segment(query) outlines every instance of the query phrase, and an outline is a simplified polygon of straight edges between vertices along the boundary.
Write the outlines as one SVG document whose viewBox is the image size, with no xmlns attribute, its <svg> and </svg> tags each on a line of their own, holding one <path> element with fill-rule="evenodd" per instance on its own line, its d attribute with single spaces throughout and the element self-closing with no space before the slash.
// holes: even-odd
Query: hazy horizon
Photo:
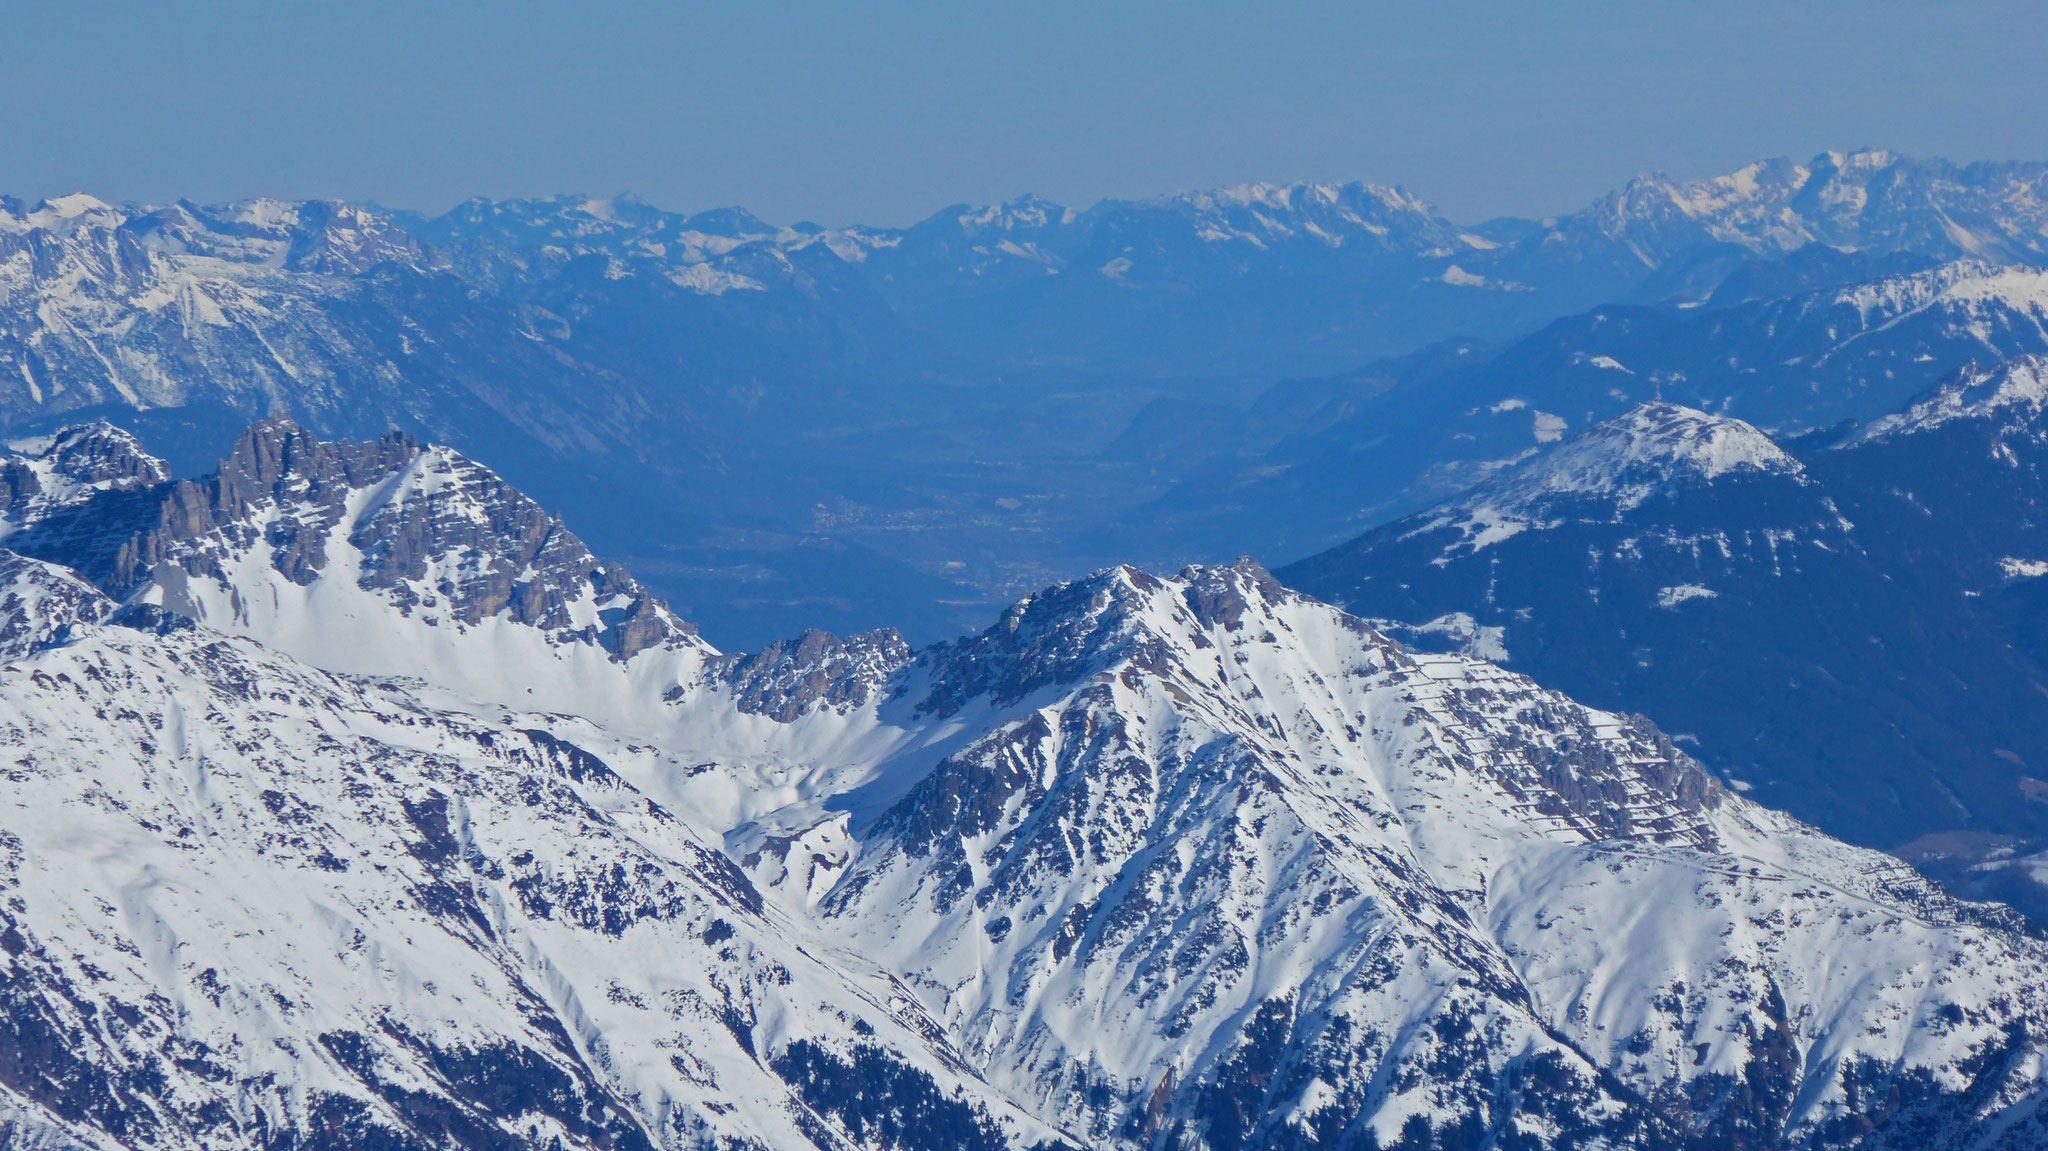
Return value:
<svg viewBox="0 0 2048 1151">
<path fill-rule="evenodd" d="M 963 204 L 986 206 L 1032 197 L 1080 212 L 1105 202 L 1134 202 L 1189 193 L 1218 191 L 1261 184 L 1284 186 L 1307 183 L 1337 185 L 1356 183 L 1392 186 L 1425 202 L 1456 224 L 1475 225 L 1502 219 L 1537 220 L 1576 212 L 1640 175 L 1682 180 L 1709 179 L 1729 175 L 1745 166 L 1784 160 L 1803 164 L 1829 151 L 1846 154 L 1867 150 L 1886 151 L 1911 160 L 1937 160 L 1957 164 L 2048 163 L 2048 152 L 2043 156 L 1959 157 L 1908 153 L 1868 143 L 1852 148 L 1821 149 L 1806 155 L 1761 156 L 1729 168 L 1702 172 L 1649 170 L 1629 174 L 1582 202 L 1552 212 L 1501 212 L 1482 217 L 1461 217 L 1448 213 L 1427 190 L 1362 176 L 1334 179 L 1270 179 L 1166 189 L 1140 196 L 1102 196 L 1064 201 L 1029 189 L 980 201 L 949 201 L 906 220 L 884 223 L 868 220 L 847 220 L 824 226 L 906 227 Z M 751 211 L 769 224 L 785 227 L 820 222 L 808 218 L 780 219 L 743 202 L 678 205 L 666 203 L 628 188 L 605 193 L 584 189 L 566 189 L 523 196 L 469 196 L 427 207 L 372 198 L 346 199 L 391 211 L 437 217 L 473 200 L 555 199 L 630 200 L 667 212 L 689 215 L 735 207 Z M 109 198 L 90 188 L 77 188 L 53 195 L 25 196 L 0 187 L 0 196 L 11 195 L 30 203 L 84 194 L 111 205 L 136 204 L 158 206 L 184 199 L 204 206 L 267 199 L 327 199 L 331 197 L 282 197 L 259 191 L 248 195 L 197 200 L 192 197 L 146 198 Z"/>
<path fill-rule="evenodd" d="M 1566 213 L 1644 171 L 1698 178 L 1761 159 L 1870 146 L 1958 161 L 2041 158 L 2033 112 L 2048 95 L 2038 59 L 2048 33 L 2022 4 L 1737 4 L 1656 10 L 1584 1 L 1543 8 L 1305 4 L 1278 12 L 1220 3 L 954 11 L 917 3 L 864 6 L 629 4 L 594 9 L 525 2 L 477 14 L 381 4 L 279 8 L 244 3 L 145 10 L 82 3 L 18 14 L 0 60 L 0 187 L 31 200 L 83 191 L 111 201 L 343 198 L 439 213 L 465 199 L 627 191 L 677 212 L 741 204 L 773 221 L 904 226 L 955 202 L 995 203 L 1029 191 L 1068 206 L 1263 181 L 1399 184 L 1459 221 Z"/>
</svg>

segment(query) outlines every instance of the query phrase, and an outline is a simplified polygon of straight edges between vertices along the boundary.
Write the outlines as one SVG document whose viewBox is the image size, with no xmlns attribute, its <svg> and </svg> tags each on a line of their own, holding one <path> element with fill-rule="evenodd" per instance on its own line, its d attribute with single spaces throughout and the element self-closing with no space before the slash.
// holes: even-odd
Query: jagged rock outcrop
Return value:
<svg viewBox="0 0 2048 1151">
<path fill-rule="evenodd" d="M 843 638 L 813 629 L 790 641 L 770 645 L 758 653 L 731 657 L 720 671 L 733 690 L 735 707 L 788 724 L 818 706 L 841 710 L 859 708 L 879 696 L 911 658 L 912 650 L 897 631 L 885 630 Z"/>
<path fill-rule="evenodd" d="M 165 481 L 170 475 L 162 462 L 148 455 L 132 435 L 104 421 L 68 427 L 21 452 L 10 455 L 0 467 L 0 517 L 11 531 L 20 531 L 54 509 L 85 498 L 98 491 L 124 491 Z"/>
<path fill-rule="evenodd" d="M 85 468 L 84 448 L 102 443 L 92 491 L 72 498 L 83 505 L 62 523 L 41 522 L 8 538 L 23 551 L 72 563 L 118 600 L 147 596 L 194 617 L 206 618 L 205 597 L 192 583 L 205 580 L 230 600 L 230 619 L 242 614 L 250 563 L 301 589 L 334 580 L 369 594 L 398 612 L 470 628 L 499 617 L 569 641 L 593 643 L 623 661 L 653 646 L 694 640 L 694 628 L 673 616 L 623 571 L 600 562 L 560 521 L 482 466 L 443 447 L 424 447 L 401 433 L 355 444 L 324 442 L 284 416 L 248 428 L 213 475 L 172 483 L 156 461 L 120 452 L 134 441 L 108 427 L 90 437 L 76 428 L 59 434 L 49 467 Z M 17 456 L 3 467 L 27 470 L 31 461 Z"/>
<path fill-rule="evenodd" d="M 148 454 L 134 436 L 104 421 L 67 427 L 50 436 L 26 444 L 0 462 L 0 529 L 7 537 L 19 534 L 59 511 L 67 511 L 104 493 L 123 493 L 168 481 L 169 473 L 163 462 Z"/>
</svg>

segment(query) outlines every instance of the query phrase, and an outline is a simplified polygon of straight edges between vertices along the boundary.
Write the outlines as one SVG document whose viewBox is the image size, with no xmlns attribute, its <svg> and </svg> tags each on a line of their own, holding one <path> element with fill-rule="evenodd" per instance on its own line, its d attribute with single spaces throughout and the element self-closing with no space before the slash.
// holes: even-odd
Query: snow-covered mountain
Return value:
<svg viewBox="0 0 2048 1151">
<path fill-rule="evenodd" d="M 0 402 L 12 427 L 62 413 L 93 409 L 222 408 L 248 419 L 282 406 L 336 428 L 372 430 L 388 421 L 433 425 L 487 411 L 501 420 L 521 413 L 490 404 L 491 373 L 544 373 L 554 366 L 529 353 L 528 322 L 469 297 L 420 242 L 370 210 L 341 204 L 258 201 L 211 209 L 181 203 L 167 208 L 113 207 L 82 195 L 31 206 L 0 200 L 0 362 L 7 380 Z M 564 429 L 592 426 L 599 413 L 562 408 L 559 396 L 535 395 L 524 431 L 557 446 Z M 473 329 L 460 344 L 446 325 L 457 315 Z"/>
<path fill-rule="evenodd" d="M 1938 159 L 1914 159 L 1879 149 L 1825 153 L 1802 163 L 1783 158 L 1754 164 L 1724 176 L 1678 181 L 1659 175 L 1642 176 L 1578 214 L 1545 224 L 1550 236 L 1586 230 L 1627 244 L 1646 265 L 1657 265 L 1705 239 L 1762 253 L 1792 252 L 1810 245 L 1874 252 L 1909 250 L 1940 258 L 1982 257 L 2037 265 L 2048 257 L 2048 164 L 1954 164 Z"/>
<path fill-rule="evenodd" d="M 1007 210 L 952 210 L 903 233 L 901 245 L 874 252 L 866 263 L 908 317 L 987 358 L 1019 368 L 1078 367 L 1160 376 L 1329 372 L 1460 332 L 1499 333 L 1564 312 L 1524 284 L 1492 279 L 1485 270 L 1501 245 L 1454 224 L 1405 189 L 1361 183 L 1302 183 L 1250 185 L 1134 201 L 1106 201 L 1082 213 L 1064 213 L 1025 249 L 1011 235 L 984 234 L 985 218 L 1008 219 Z M 967 274 L 921 266 L 929 253 L 951 263 L 962 251 L 978 254 Z"/>
<path fill-rule="evenodd" d="M 337 445 L 278 420 L 254 427 L 215 477 L 173 482 L 105 428 L 66 432 L 8 465 L 74 483 L 11 533 L 0 636 L 0 846 L 9 896 L 0 909 L 0 1074 L 9 1140 L 25 1146 L 1100 1147 L 2030 1147 L 2040 1143 L 2046 953 L 1999 908 L 1954 902 L 1891 858 L 1845 845 L 1732 792 L 1646 720 L 1589 708 L 1483 661 L 1415 652 L 1345 612 L 1288 591 L 1250 561 L 1162 578 L 1120 567 L 1025 598 L 982 634 L 913 652 L 896 635 L 808 636 L 753 656 L 723 656 L 491 472 L 453 451 L 401 439 Z M 1687 436 L 1667 418 L 1648 442 L 1703 444 L 1712 478 L 1800 479 L 1742 437 Z"/>
<path fill-rule="evenodd" d="M 833 250 L 863 265 L 863 270 L 907 315 L 951 301 L 1062 274 L 1086 244 L 1094 223 L 1088 215 L 1028 194 L 997 205 L 955 204 L 904 230 L 849 229 L 826 234 Z"/>
<path fill-rule="evenodd" d="M 2040 692 L 2048 651 L 2005 589 L 2026 581 L 2040 499 L 2032 472 L 2037 361 L 2022 361 L 1993 373 L 1973 370 L 1839 448 L 1792 455 L 1745 422 L 1668 404 L 1645 405 L 1580 434 L 1443 504 L 1283 570 L 1287 580 L 1363 614 L 1400 622 L 1395 632 L 1427 646 L 1475 650 L 1600 705 L 1642 712 L 1691 740 L 1702 759 L 1758 796 L 1852 839 L 1887 848 L 1946 833 L 2033 838 L 2048 832 L 2048 806 L 2034 800 L 2044 718 Z M 1975 439 L 1951 444 L 1935 434 L 1952 418 Z"/>
<path fill-rule="evenodd" d="M 809 527 L 820 481 L 795 441 L 884 421 L 893 407 L 915 404 L 935 364 L 852 267 L 827 250 L 730 212 L 683 220 L 623 201 L 463 206 L 431 226 L 372 206 L 317 202 L 115 207 L 80 195 L 36 205 L 0 199 L 0 426 L 18 435 L 97 415 L 177 447 L 180 472 L 202 471 L 248 422 L 282 412 L 329 437 L 372 438 L 394 428 L 486 455 L 583 521 L 614 555 L 701 545 L 734 519 L 796 535 Z M 960 597 L 960 587 L 873 556 L 872 599 L 887 604 L 896 588 Z M 675 580 L 667 590 L 694 603 L 763 593 Z M 787 581 L 774 555 L 728 548 L 730 564 L 778 573 L 768 588 Z M 711 566 L 688 553 L 670 558 L 676 571 Z M 905 623 L 930 628 L 931 609 Z M 886 375 L 889 388 L 861 386 Z"/>
<path fill-rule="evenodd" d="M 6 489 L 0 500 L 0 539 L 11 538 L 102 494 L 134 491 L 165 482 L 171 477 L 163 462 L 148 454 L 134 436 L 110 424 L 103 422 L 66 428 L 52 435 L 19 443 L 0 466 L 0 482 Z"/>
<path fill-rule="evenodd" d="M 2036 426 L 2048 401 L 2048 384 L 2043 378 L 2048 356 L 2025 356 L 1987 368 L 1974 364 L 1899 411 L 1859 428 L 1844 446 L 1857 447 L 1875 442 L 1937 433 L 1950 424 L 1979 429 L 2003 443 L 2006 437 L 2025 436 Z"/>
<path fill-rule="evenodd" d="M 1943 569 L 1974 598 L 2021 599 L 2042 568 L 2036 557 L 2048 556 L 2041 509 L 2048 496 L 2048 356 L 2035 355 L 1993 365 L 1970 365 L 1894 414 L 1855 429 L 1827 451 L 1811 454 L 1813 469 L 1842 491 L 1844 512 L 1887 536 L 1924 541 L 1921 558 Z"/>
<path fill-rule="evenodd" d="M 752 242 L 795 240 L 799 234 L 772 226 L 742 209 L 727 209 L 684 216 L 657 209 L 628 196 L 604 198 L 560 196 L 545 199 L 497 201 L 475 198 L 436 218 L 407 213 L 399 218 L 408 229 L 449 254 L 449 258 L 474 277 L 512 287 L 537 281 L 546 272 L 593 255 L 675 269 L 674 279 L 680 285 L 710 294 L 744 290 L 763 291 L 766 285 L 719 268 L 719 259 Z"/>
<path fill-rule="evenodd" d="M 655 696 L 717 654 L 620 567 L 599 562 L 561 522 L 487 469 L 446 447 L 424 447 L 397 433 L 367 444 L 329 444 L 281 416 L 250 427 L 212 476 L 173 482 L 135 440 L 104 424 L 60 433 L 38 457 L 13 457 L 57 477 L 124 476 L 49 508 L 28 502 L 35 516 L 9 517 L 4 541 L 18 553 L 65 563 L 123 602 L 159 606 L 222 631 L 243 634 L 335 672 L 408 675 L 477 697 L 530 703 L 536 690 L 553 698 L 575 687 L 593 701 L 624 690 L 630 666 Z"/>
<path fill-rule="evenodd" d="M 1731 276 L 1750 279 L 1758 267 L 1846 262 L 1873 273 L 1898 255 L 1933 264 L 1971 258 L 2006 266 L 2038 267 L 2048 259 L 2048 164 L 1949 164 L 1867 150 L 1761 162 L 1723 176 L 1691 180 L 1645 175 L 1578 212 L 1542 221 L 1504 220 L 1460 227 L 1405 190 L 1369 184 L 1261 184 L 1135 201 L 1107 201 L 1081 213 L 1055 210 L 1056 230 L 1010 246 L 980 221 L 1010 219 L 1003 209 L 950 208 L 903 234 L 901 245 L 873 255 L 889 293 L 912 315 L 964 343 L 1033 363 L 1087 357 L 1149 370 L 1208 370 L 1255 356 L 1276 376 L 1329 372 L 1452 336 L 1501 337 L 1609 303 L 1705 298 Z"/>
<path fill-rule="evenodd" d="M 66 634 L 0 672 L 0 726 L 9 738 L 13 818 L 0 834 L 4 862 L 5 1134 L 10 1147 L 837 1147 L 850 1137 L 872 1145 L 936 1148 L 1042 1146 L 1058 1137 L 985 1086 L 886 972 L 812 955 L 717 846 L 575 745 L 480 710 L 446 711 L 394 682 L 342 678 L 162 612 L 131 606 Z M 64 578 L 31 560 L 11 561 L 9 591 Z"/>
<path fill-rule="evenodd" d="M 742 213 L 724 212 L 683 219 L 625 201 L 470 203 L 432 222 L 347 203 L 254 201 L 217 206 L 111 206 L 82 195 L 31 206 L 0 199 L 0 412 L 13 427 L 84 409 L 215 408 L 246 421 L 282 411 L 329 433 L 371 434 L 395 426 L 495 448 L 492 437 L 563 454 L 625 451 L 646 467 L 672 466 L 677 424 L 708 423 L 735 359 L 759 381 L 775 376 L 759 328 L 799 345 L 808 372 L 830 363 L 835 350 L 815 343 L 825 328 L 858 328 L 871 343 L 891 337 L 886 318 L 846 317 L 831 296 L 851 292 L 851 274 L 837 258 L 816 259 L 800 234 L 776 231 Z M 656 379 L 646 371 L 669 349 L 625 346 L 620 338 L 593 339 L 653 297 L 680 329 L 720 322 L 725 340 L 693 349 L 687 369 Z"/>
<path fill-rule="evenodd" d="M 1579 212 L 1535 222 L 1506 221 L 1482 230 L 1513 241 L 1500 250 L 1501 274 L 1593 303 L 1708 296 L 1728 277 L 1743 278 L 1760 266 L 1819 266 L 1846 254 L 1870 268 L 1887 256 L 1908 255 L 1936 263 L 1969 258 L 2037 268 L 2048 258 L 2048 164 L 1958 164 L 1867 149 L 1851 152 L 1826 152 L 1803 162 L 1782 158 L 1755 163 L 1729 174 L 1699 179 L 1673 179 L 1660 174 L 1642 175 Z"/>
<path fill-rule="evenodd" d="M 1713 417 L 1672 403 L 1645 404 L 1573 437 L 1453 501 L 1413 536 L 1450 529 L 1459 536 L 1445 554 L 1475 553 L 1527 530 L 1546 530 L 1580 518 L 1620 520 L 1652 500 L 1728 476 L 1804 483 L 1799 464 L 1759 430 L 1739 420 Z"/>
<path fill-rule="evenodd" d="M 1869 420 L 1890 412 L 1966 362 L 1989 362 L 2048 351 L 2048 275 L 2034 269 L 1971 259 L 1803 292 L 1675 308 L 1603 308 L 1558 323 L 1507 350 L 1486 371 L 1501 382 L 1518 375 L 1528 381 L 1517 392 L 1533 403 L 1568 413 L 1596 409 L 1619 393 L 1638 401 L 1660 396 L 1735 415 L 1789 433 L 1828 427 L 1846 419 Z"/>
<path fill-rule="evenodd" d="M 821 901 L 826 927 L 902 970 L 1001 1085 L 1096 1138 L 1198 1132 L 1209 1146 L 1444 1145 L 1460 1138 L 1571 1146 L 1829 1142 L 1851 1112 L 1877 1110 L 1861 1093 L 1860 1057 L 1789 1020 L 1803 1013 L 1864 1027 L 1918 995 L 1920 943 L 1859 990 L 1804 975 L 1853 950 L 1878 921 L 1789 911 L 1791 891 L 1831 889 L 1974 934 L 1899 865 L 1844 848 L 1727 793 L 1647 724 L 1582 707 L 1475 660 L 1411 655 L 1355 619 L 1286 591 L 1253 566 L 1158 578 L 1122 570 L 1021 603 L 994 631 L 926 657 L 940 686 L 924 703 L 940 716 L 983 691 L 994 701 L 1045 702 L 947 760 L 868 827 L 852 864 Z M 1768 930 L 1751 917 L 1785 914 Z"/>
<path fill-rule="evenodd" d="M 220 206 L 110 206 L 83 194 L 34 205 L 0 202 L 0 298 L 8 307 L 4 401 L 11 421 L 102 404 L 151 407 L 218 404 L 252 418 L 281 405 L 312 425 L 365 432 L 379 418 L 447 436 L 477 407 L 557 450 L 590 436 L 631 442 L 629 421 L 653 380 L 607 378 L 605 392 L 636 384 L 612 409 L 576 407 L 591 371 L 646 365 L 646 350 L 592 346 L 574 333 L 631 301 L 589 298 L 602 284 L 653 279 L 666 309 L 711 308 L 728 323 L 744 314 L 751 324 L 848 329 L 869 348 L 902 343 L 884 307 L 858 301 L 865 282 L 957 346 L 990 352 L 990 337 L 1040 359 L 1106 355 L 1078 307 L 1107 305 L 1148 326 L 1197 336 L 1232 310 L 1254 309 L 1272 341 L 1301 324 L 1334 322 L 1331 368 L 1454 333 L 1485 336 L 1629 296 L 1643 278 L 1720 248 L 1771 260 L 1812 247 L 2035 267 L 2043 256 L 2042 165 L 1951 165 L 1868 152 L 1759 164 L 1722 178 L 1683 182 L 1647 176 L 1580 213 L 1535 225 L 1461 229 L 1403 190 L 1361 183 L 1253 185 L 1070 210 L 1029 197 L 992 207 L 954 206 L 907 230 L 772 225 L 737 207 L 683 216 L 624 197 L 469 202 L 437 218 L 341 203 L 256 201 Z M 1610 284 L 1592 270 L 1619 245 L 1635 277 Z M 1315 365 L 1265 346 L 1266 370 L 1299 371 Z M 1184 298 L 1178 318 L 1155 316 L 1154 287 Z M 507 371 L 549 381 L 541 390 L 492 387 Z M 804 350 L 818 364 L 849 352 L 828 339 Z M 1306 307 L 1331 294 L 1320 315 L 1289 322 L 1280 306 Z M 362 412 L 363 389 L 396 389 L 414 385 Z M 722 364 L 728 351 L 698 347 L 695 357 Z"/>
</svg>

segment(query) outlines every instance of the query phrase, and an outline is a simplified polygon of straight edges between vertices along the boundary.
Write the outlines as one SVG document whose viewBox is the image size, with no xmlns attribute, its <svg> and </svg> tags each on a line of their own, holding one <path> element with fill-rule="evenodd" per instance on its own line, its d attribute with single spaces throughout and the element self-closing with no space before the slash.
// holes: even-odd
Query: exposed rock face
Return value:
<svg viewBox="0 0 2048 1151">
<path fill-rule="evenodd" d="M 768 646 L 759 653 L 730 658 L 722 672 L 732 686 L 737 708 L 788 724 L 818 706 L 842 710 L 859 707 L 880 696 L 899 670 L 911 660 L 911 648 L 894 630 L 877 631 L 843 639 L 818 630 L 808 630 L 794 640 Z"/>
<path fill-rule="evenodd" d="M 402 480 L 373 500 L 372 509 L 359 517 L 349 539 L 362 555 L 360 582 L 367 588 L 386 590 L 403 611 L 445 597 L 457 621 L 473 624 L 498 615 L 561 637 L 601 644 L 618 659 L 628 659 L 643 649 L 695 633 L 691 626 L 674 618 L 624 571 L 599 562 L 563 524 L 482 466 L 444 449 L 416 454 Z"/>
<path fill-rule="evenodd" d="M 17 533 L 56 511 L 71 507 L 103 492 L 123 492 L 164 482 L 170 477 L 163 462 L 147 454 L 133 435 L 104 422 L 67 427 L 54 435 L 28 444 L 0 462 L 0 522 L 8 536 Z"/>
<path fill-rule="evenodd" d="M 190 580 L 210 580 L 224 588 L 241 578 L 229 570 L 252 560 L 299 588 L 327 579 L 348 581 L 409 616 L 424 612 L 470 627 L 498 617 L 540 629 L 561 642 L 594 643 L 623 661 L 650 647 L 694 637 L 694 629 L 674 617 L 625 573 L 602 564 L 554 517 L 485 468 L 445 448 L 424 448 L 402 433 L 359 444 L 326 443 L 283 416 L 251 426 L 213 476 L 168 483 L 160 464 L 116 451 L 134 442 L 108 427 L 92 436 L 74 428 L 58 435 L 49 466 L 100 477 L 65 523 L 43 521 L 11 541 L 30 553 L 74 564 L 114 596 L 125 600 L 153 587 L 171 607 L 194 611 Z M 31 464 L 19 456 L 3 466 L 20 472 Z M 330 553 L 345 544 L 346 558 Z"/>
<path fill-rule="evenodd" d="M 125 597 L 151 578 L 158 565 L 170 560 L 190 575 L 221 576 L 221 555 L 267 543 L 272 564 L 288 581 L 309 585 L 325 567 L 329 538 L 346 513 L 351 491 L 387 482 L 419 454 L 418 445 L 395 433 L 371 444 L 328 444 L 308 435 L 287 417 L 275 417 L 248 429 L 214 476 L 173 485 L 160 504 L 159 523 L 124 546 L 104 578 L 113 593 Z"/>
</svg>

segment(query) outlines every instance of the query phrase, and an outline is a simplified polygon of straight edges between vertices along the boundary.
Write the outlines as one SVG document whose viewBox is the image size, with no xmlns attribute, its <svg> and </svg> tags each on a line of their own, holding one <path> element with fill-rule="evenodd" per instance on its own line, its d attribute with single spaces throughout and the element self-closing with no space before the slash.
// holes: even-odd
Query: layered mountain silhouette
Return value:
<svg viewBox="0 0 2048 1151">
<path fill-rule="evenodd" d="M 181 475 L 203 472 L 250 421 L 286 413 L 322 436 L 369 439 L 393 429 L 475 453 L 582 525 L 583 534 L 728 642 L 757 647 L 808 625 L 860 631 L 889 623 L 924 641 L 983 623 L 1018 593 L 1114 561 L 1300 557 L 1456 491 L 1564 424 L 1577 429 L 1660 395 L 1782 430 L 1880 414 L 1968 359 L 2042 351 L 2034 275 L 2045 249 L 2041 164 L 1954 165 L 1870 151 L 1764 163 L 1706 181 L 1644 177 L 1574 215 L 1459 226 L 1407 191 L 1374 185 L 1254 185 L 1073 209 L 1034 199 L 947 209 L 908 229 L 770 224 L 741 209 L 674 214 L 623 197 L 471 202 L 435 218 L 333 201 L 111 206 L 87 196 L 0 205 L 0 420 L 21 435 L 101 415 L 162 445 Z M 1413 355 L 1446 339 L 1467 355 Z"/>
</svg>

